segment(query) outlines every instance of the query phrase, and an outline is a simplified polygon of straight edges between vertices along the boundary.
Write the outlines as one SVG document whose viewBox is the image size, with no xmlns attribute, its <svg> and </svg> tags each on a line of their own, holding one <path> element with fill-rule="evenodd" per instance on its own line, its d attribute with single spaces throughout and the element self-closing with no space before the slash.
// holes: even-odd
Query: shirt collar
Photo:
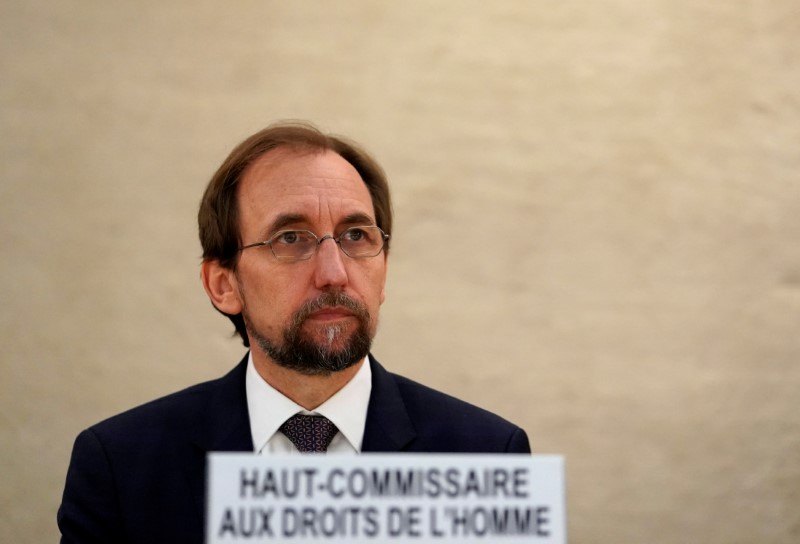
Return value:
<svg viewBox="0 0 800 544">
<path fill-rule="evenodd" d="M 262 378 L 255 369 L 251 352 L 248 357 L 246 376 L 246 391 L 252 438 L 256 453 L 260 452 L 288 418 L 297 413 L 323 415 L 335 424 L 339 431 L 355 450 L 360 453 L 363 437 L 372 382 L 369 357 L 367 357 L 354 377 L 330 398 L 313 411 L 308 411 L 275 389 Z"/>
</svg>

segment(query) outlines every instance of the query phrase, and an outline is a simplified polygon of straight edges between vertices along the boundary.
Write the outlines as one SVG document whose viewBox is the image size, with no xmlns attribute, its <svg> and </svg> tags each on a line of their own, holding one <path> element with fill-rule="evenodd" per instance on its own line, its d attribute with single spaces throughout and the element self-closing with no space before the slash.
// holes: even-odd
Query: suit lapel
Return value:
<svg viewBox="0 0 800 544">
<path fill-rule="evenodd" d="M 370 355 L 372 378 L 372 386 L 362 447 L 363 452 L 390 452 L 401 451 L 416 437 L 416 432 L 407 412 L 401 393 L 393 376 L 389 373 Z"/>
<path fill-rule="evenodd" d="M 214 451 L 253 452 L 253 447 L 246 396 L 245 380 L 247 360 L 247 356 L 230 372 L 219 380 L 208 393 L 209 398 L 196 420 L 194 428 L 187 431 L 191 437 L 185 468 L 188 484 L 202 519 L 205 510 L 206 460 L 207 453 Z M 402 451 L 416 436 L 416 432 L 407 412 L 403 399 L 395 379 L 370 355 L 372 386 L 362 447 L 363 452 L 391 452 Z"/>
<path fill-rule="evenodd" d="M 190 488 L 202 515 L 205 510 L 206 458 L 208 452 L 219 451 L 252 452 L 253 448 L 247 404 L 245 382 L 247 355 L 243 360 L 230 372 L 219 380 L 214 388 L 208 392 L 209 398 L 196 421 L 196 426 L 191 431 L 190 451 L 187 456 L 186 471 Z"/>
</svg>

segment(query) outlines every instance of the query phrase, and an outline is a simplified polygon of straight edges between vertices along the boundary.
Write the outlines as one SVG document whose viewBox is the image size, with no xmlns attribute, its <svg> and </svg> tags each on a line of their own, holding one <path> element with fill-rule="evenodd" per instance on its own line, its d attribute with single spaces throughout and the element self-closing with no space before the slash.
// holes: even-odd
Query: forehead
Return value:
<svg viewBox="0 0 800 544">
<path fill-rule="evenodd" d="M 307 223 L 332 222 L 334 226 L 345 217 L 357 214 L 366 215 L 374 221 L 374 209 L 369 191 L 356 169 L 337 153 L 327 150 L 300 150 L 284 147 L 270 151 L 258 158 L 246 169 L 241 179 L 237 193 L 242 233 L 254 227 L 264 229 L 284 216 L 302 216 Z"/>
</svg>

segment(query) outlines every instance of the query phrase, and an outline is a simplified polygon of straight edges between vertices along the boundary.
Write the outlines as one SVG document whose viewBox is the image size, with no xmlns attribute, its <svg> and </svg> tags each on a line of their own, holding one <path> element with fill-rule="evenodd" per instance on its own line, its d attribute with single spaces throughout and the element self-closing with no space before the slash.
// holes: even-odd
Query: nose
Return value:
<svg viewBox="0 0 800 544">
<path fill-rule="evenodd" d="M 325 236 L 320 241 L 315 256 L 315 287 L 320 290 L 332 287 L 344 287 L 348 282 L 348 277 L 343 258 L 344 256 L 336 241 L 330 236 Z"/>
</svg>

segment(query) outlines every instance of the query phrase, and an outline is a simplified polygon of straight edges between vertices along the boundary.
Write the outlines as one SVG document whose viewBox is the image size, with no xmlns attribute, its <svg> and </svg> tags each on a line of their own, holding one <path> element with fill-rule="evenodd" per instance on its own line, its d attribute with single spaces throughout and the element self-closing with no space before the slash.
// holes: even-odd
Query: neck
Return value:
<svg viewBox="0 0 800 544">
<path fill-rule="evenodd" d="M 324 375 L 306 375 L 279 365 L 255 348 L 252 352 L 254 366 L 260 376 L 271 386 L 288 398 L 309 411 L 314 410 L 330 398 L 352 379 L 364 363 L 364 359 L 344 370 Z"/>
</svg>

